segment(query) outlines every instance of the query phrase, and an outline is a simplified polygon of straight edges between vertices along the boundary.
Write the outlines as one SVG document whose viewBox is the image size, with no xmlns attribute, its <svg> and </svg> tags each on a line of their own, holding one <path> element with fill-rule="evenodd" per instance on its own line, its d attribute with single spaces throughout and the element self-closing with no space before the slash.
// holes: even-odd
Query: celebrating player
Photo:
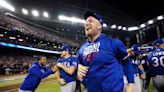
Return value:
<svg viewBox="0 0 164 92">
<path fill-rule="evenodd" d="M 156 45 L 156 48 L 152 53 L 148 55 L 148 61 L 150 66 L 150 70 L 152 74 L 153 78 L 152 76 L 153 81 L 153 85 L 155 89 L 155 92 L 164 92 L 164 46 L 163 48 L 164 44 L 164 39 L 159 39 L 153 44 Z"/>
<path fill-rule="evenodd" d="M 70 52 L 71 48 L 69 46 L 65 45 L 61 50 L 61 58 L 59 58 L 57 62 L 57 67 L 58 65 L 59 70 L 60 71 L 56 72 L 56 76 L 58 81 L 60 84 L 60 92 L 75 92 L 77 75 L 77 71 L 78 59 L 76 57 L 72 56 L 71 56 Z"/>
<path fill-rule="evenodd" d="M 49 69 L 43 66 L 47 65 L 46 64 L 46 57 L 44 56 L 40 56 L 39 58 L 39 62 L 36 62 L 34 63 L 29 71 L 29 72 L 21 86 L 19 90 L 19 92 L 34 92 L 35 90 L 38 86 L 41 80 L 42 79 L 50 75 L 51 74 L 52 74 L 56 71 L 58 70 L 56 68 L 55 70 L 55 66 L 53 70 Z"/>
<path fill-rule="evenodd" d="M 84 17 L 86 21 L 85 28 L 85 33 L 88 38 L 87 42 L 83 44 L 79 51 L 79 59 L 81 64 L 79 64 L 78 69 L 78 77 L 83 83 L 88 90 L 88 92 L 123 92 L 124 85 L 123 80 L 123 70 L 122 66 L 124 67 L 126 76 L 128 80 L 128 85 L 126 89 L 126 92 L 132 92 L 134 85 L 134 76 L 131 61 L 128 56 L 128 54 L 124 45 L 120 40 L 111 38 L 102 33 L 101 34 L 102 30 L 103 21 L 101 16 L 97 14 L 90 11 L 86 11 L 88 12 L 85 12 Z"/>
<path fill-rule="evenodd" d="M 135 84 L 134 92 L 142 92 L 142 86 L 139 75 L 139 72 L 141 72 L 141 75 L 140 75 L 142 79 L 145 79 L 146 77 L 144 69 L 141 63 L 140 55 L 143 54 L 140 50 L 139 52 L 139 49 L 140 45 L 139 44 L 135 44 L 132 46 L 133 47 L 127 50 L 129 55 L 132 59 L 132 61 L 134 72 L 134 74 L 135 78 L 134 76 Z M 126 83 L 126 79 L 124 79 L 125 85 Z"/>
</svg>

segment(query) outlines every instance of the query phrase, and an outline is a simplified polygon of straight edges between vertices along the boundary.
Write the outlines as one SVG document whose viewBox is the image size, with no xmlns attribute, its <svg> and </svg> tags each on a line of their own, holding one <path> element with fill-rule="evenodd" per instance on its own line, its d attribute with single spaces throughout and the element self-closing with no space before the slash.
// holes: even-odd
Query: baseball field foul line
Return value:
<svg viewBox="0 0 164 92">
<path fill-rule="evenodd" d="M 12 92 L 18 90 L 20 88 L 16 88 L 14 89 L 13 89 L 5 91 L 3 92 Z M 40 85 L 45 84 L 53 81 L 46 81 L 48 82 L 44 82 L 40 83 Z"/>
</svg>

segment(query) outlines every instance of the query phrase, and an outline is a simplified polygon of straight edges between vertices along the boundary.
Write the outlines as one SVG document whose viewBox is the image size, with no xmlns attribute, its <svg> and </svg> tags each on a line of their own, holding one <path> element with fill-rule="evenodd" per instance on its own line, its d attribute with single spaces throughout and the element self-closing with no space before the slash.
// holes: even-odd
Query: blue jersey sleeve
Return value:
<svg viewBox="0 0 164 92">
<path fill-rule="evenodd" d="M 113 46 L 113 48 L 116 48 L 114 49 L 116 54 L 116 58 L 120 61 L 124 60 L 124 58 L 125 60 L 128 55 L 127 51 L 124 44 L 119 40 L 115 40 L 114 44 L 115 43 Z"/>
<path fill-rule="evenodd" d="M 75 66 L 77 68 L 79 63 L 78 59 L 74 57 L 71 62 L 71 66 Z"/>
<path fill-rule="evenodd" d="M 31 68 L 30 73 L 33 74 L 39 78 L 43 79 L 44 78 L 48 76 L 53 73 L 53 71 L 49 69 L 50 70 L 48 70 L 43 73 L 40 69 L 39 67 L 35 66 Z M 43 68 L 43 70 L 44 70 L 44 69 Z"/>
<path fill-rule="evenodd" d="M 82 81 L 82 83 L 86 89 L 88 86 L 87 87 L 88 84 L 88 80 L 85 76 Z"/>
<path fill-rule="evenodd" d="M 127 50 L 126 49 L 124 45 L 120 40 L 116 40 L 115 47 L 116 45 L 116 53 L 115 51 L 116 55 L 116 57 L 120 62 L 121 60 L 122 66 L 123 64 L 124 71 L 128 81 L 128 83 L 134 83 L 134 70 L 132 65 L 131 60 L 128 56 Z"/>
<path fill-rule="evenodd" d="M 128 83 L 134 83 L 134 71 L 131 61 L 131 60 L 128 56 L 128 58 L 122 61 L 123 68 L 128 81 Z"/>
<path fill-rule="evenodd" d="M 57 63 L 61 63 L 62 62 L 62 58 L 59 58 L 57 61 Z"/>
<path fill-rule="evenodd" d="M 152 55 L 152 53 L 147 56 L 147 60 L 149 63 L 153 63 L 152 59 L 151 61 Z"/>
</svg>

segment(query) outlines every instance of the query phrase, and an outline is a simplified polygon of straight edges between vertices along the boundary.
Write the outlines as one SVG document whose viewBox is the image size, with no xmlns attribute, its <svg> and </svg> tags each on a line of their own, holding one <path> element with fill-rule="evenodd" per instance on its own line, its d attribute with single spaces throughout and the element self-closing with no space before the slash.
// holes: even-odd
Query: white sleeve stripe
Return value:
<svg viewBox="0 0 164 92">
<path fill-rule="evenodd" d="M 129 54 L 126 56 L 121 60 L 126 60 L 129 56 Z"/>
</svg>

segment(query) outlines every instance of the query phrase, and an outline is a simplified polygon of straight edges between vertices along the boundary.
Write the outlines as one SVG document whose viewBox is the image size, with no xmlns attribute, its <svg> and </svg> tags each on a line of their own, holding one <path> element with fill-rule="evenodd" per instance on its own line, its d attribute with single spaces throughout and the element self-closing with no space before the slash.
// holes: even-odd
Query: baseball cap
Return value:
<svg viewBox="0 0 164 92">
<path fill-rule="evenodd" d="M 66 51 L 70 52 L 71 51 L 71 47 L 68 45 L 64 45 L 61 49 L 60 47 L 60 51 Z"/>
<path fill-rule="evenodd" d="M 132 44 L 132 49 L 135 54 L 144 54 L 140 51 L 139 47 L 141 46 L 138 44 L 134 44 L 133 46 Z"/>
<path fill-rule="evenodd" d="M 164 43 L 164 38 L 160 38 L 162 39 L 158 39 L 152 42 L 151 45 L 155 46 L 153 45 L 159 45 L 163 43 Z"/>
<path fill-rule="evenodd" d="M 104 21 L 101 15 L 100 15 L 96 13 L 94 13 L 90 11 L 86 11 L 84 14 L 84 18 L 85 20 L 90 16 L 91 16 L 97 19 L 98 21 L 99 19 L 99 21 L 103 26 Z"/>
</svg>

